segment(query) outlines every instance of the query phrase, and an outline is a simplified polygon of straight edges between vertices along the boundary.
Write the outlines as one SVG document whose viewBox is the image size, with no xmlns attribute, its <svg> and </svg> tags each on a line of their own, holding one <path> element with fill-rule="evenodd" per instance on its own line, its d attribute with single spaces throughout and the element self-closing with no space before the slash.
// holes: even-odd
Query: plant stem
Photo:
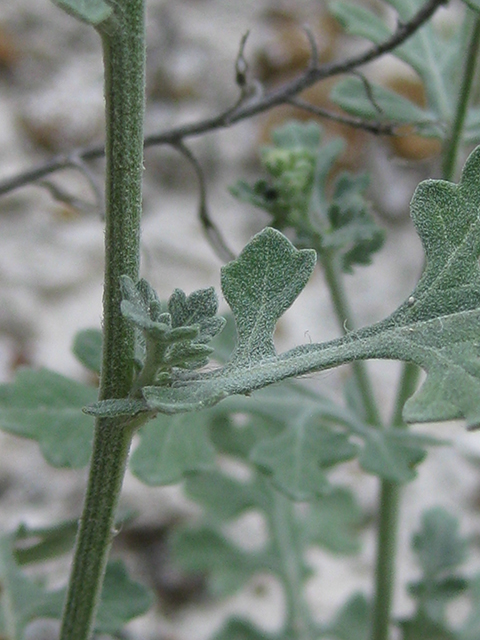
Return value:
<svg viewBox="0 0 480 640">
<path fill-rule="evenodd" d="M 298 535 L 293 502 L 279 491 L 272 489 L 273 497 L 270 519 L 272 535 L 280 560 L 281 577 L 285 592 L 287 615 L 286 613 L 285 637 L 297 640 L 312 640 L 316 635 L 314 631 L 314 625 L 310 617 L 310 613 L 303 597 L 304 582 L 303 577 L 303 562 L 302 551 L 299 547 L 300 542 Z"/>
<path fill-rule="evenodd" d="M 345 292 L 342 281 L 340 270 L 335 260 L 335 258 L 323 249 L 317 252 L 320 258 L 332 301 L 336 317 L 342 330 L 345 334 L 355 328 L 353 317 Z M 370 378 L 364 361 L 358 360 L 351 364 L 353 373 L 355 377 L 362 398 L 367 422 L 376 426 L 381 426 L 382 422 L 376 403 Z"/>
<path fill-rule="evenodd" d="M 383 480 L 380 485 L 379 514 L 376 563 L 375 574 L 375 590 L 373 603 L 372 630 L 371 640 L 388 640 L 394 585 L 396 546 L 398 527 L 398 511 L 401 486 L 397 483 Z M 416 365 L 407 362 L 404 367 L 396 398 L 391 424 L 391 428 L 402 428 L 406 426 L 402 418 L 402 411 L 405 403 L 415 390 L 418 381 L 419 369 Z"/>
<path fill-rule="evenodd" d="M 133 372 L 134 339 L 133 330 L 120 314 L 120 276 L 127 275 L 135 281 L 138 279 L 140 226 L 142 198 L 144 94 L 145 42 L 144 0 L 117 0 L 115 21 L 101 31 L 104 55 L 106 112 L 106 204 L 103 358 L 99 399 L 126 397 L 131 387 Z M 91 637 L 113 534 L 115 514 L 123 480 L 133 429 L 122 427 L 117 419 L 98 419 L 96 424 L 88 485 L 78 535 L 62 623 L 61 640 L 87 640 Z"/>
<path fill-rule="evenodd" d="M 478 13 L 467 8 L 466 13 L 466 24 L 470 22 L 474 13 L 474 22 L 471 31 L 470 38 L 465 57 L 465 63 L 461 80 L 455 115 L 450 135 L 446 143 L 443 160 L 443 179 L 451 181 L 455 179 L 458 156 L 470 98 L 472 88 L 475 75 L 475 68 L 477 61 L 480 44 L 480 17 Z"/>
</svg>

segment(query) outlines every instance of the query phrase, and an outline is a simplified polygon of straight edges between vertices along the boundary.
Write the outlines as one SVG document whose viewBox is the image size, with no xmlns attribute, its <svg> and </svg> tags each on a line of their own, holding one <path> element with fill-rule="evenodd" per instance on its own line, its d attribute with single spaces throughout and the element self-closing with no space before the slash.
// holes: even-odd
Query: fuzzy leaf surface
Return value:
<svg viewBox="0 0 480 640">
<path fill-rule="evenodd" d="M 49 464 L 58 467 L 78 468 L 87 465 L 90 456 L 93 433 L 93 419 L 82 412 L 82 408 L 96 399 L 97 391 L 93 388 L 74 381 L 61 375 L 46 369 L 34 370 L 25 369 L 18 372 L 14 382 L 0 386 L 0 428 L 7 432 L 38 441 L 42 453 Z"/>
<path fill-rule="evenodd" d="M 480 343 L 478 337 L 480 314 L 480 270 L 478 261 L 480 253 L 480 147 L 467 160 L 459 184 L 438 180 L 427 180 L 417 187 L 411 203 L 411 215 L 426 252 L 426 268 L 413 293 L 397 310 L 384 320 L 326 343 L 301 345 L 277 356 L 273 342 L 273 329 L 277 319 L 292 303 L 305 284 L 314 266 L 315 257 L 310 250 L 298 250 L 279 232 L 268 228 L 253 238 L 237 259 L 224 267 L 222 286 L 235 317 L 238 336 L 237 346 L 230 361 L 223 367 L 212 371 L 176 377 L 169 385 L 144 387 L 142 391 L 146 411 L 172 414 L 212 406 L 229 395 L 246 394 L 281 380 L 331 368 L 358 359 L 390 359 L 416 363 L 428 373 L 422 388 L 405 404 L 404 419 L 408 422 L 426 422 L 465 418 L 469 427 L 480 426 Z M 407 456 L 404 462 L 409 467 L 417 461 L 420 453 L 403 451 Z"/>
<path fill-rule="evenodd" d="M 293 303 L 306 284 L 312 273 L 316 260 L 315 252 L 310 250 L 299 251 L 278 232 L 268 228 L 252 240 L 242 252 L 238 259 L 226 265 L 222 270 L 222 290 L 235 318 L 238 340 L 235 351 L 231 360 L 234 364 L 247 366 L 274 356 L 273 332 L 277 321 Z"/>
</svg>

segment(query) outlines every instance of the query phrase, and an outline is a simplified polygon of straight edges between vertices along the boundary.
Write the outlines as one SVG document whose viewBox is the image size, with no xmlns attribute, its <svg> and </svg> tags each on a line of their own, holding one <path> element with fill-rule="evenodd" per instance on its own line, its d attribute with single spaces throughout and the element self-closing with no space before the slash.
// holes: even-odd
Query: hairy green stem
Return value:
<svg viewBox="0 0 480 640">
<path fill-rule="evenodd" d="M 138 280 L 140 227 L 142 199 L 145 43 L 144 0 L 116 0 L 114 18 L 101 32 L 104 50 L 106 114 L 106 205 L 103 357 L 99 399 L 126 397 L 131 387 L 133 372 L 134 340 L 133 331 L 120 313 L 120 276 L 127 275 L 135 281 Z M 89 479 L 79 530 L 61 629 L 61 640 L 87 640 L 91 637 L 114 529 L 114 522 L 133 430 L 122 425 L 118 419 L 100 418 L 96 423 Z"/>
<path fill-rule="evenodd" d="M 446 180 L 453 181 L 455 177 L 458 157 L 471 93 L 475 74 L 475 68 L 477 61 L 480 44 L 480 17 L 478 13 L 471 10 L 467 9 L 466 18 L 467 23 L 474 17 L 465 58 L 465 63 L 461 80 L 455 115 L 451 129 L 451 132 L 446 144 L 443 156 L 443 166 L 442 177 Z"/>
<path fill-rule="evenodd" d="M 341 277 L 340 270 L 335 260 L 336 258 L 323 250 L 318 252 L 323 268 L 333 305 L 336 317 L 344 334 L 354 329 L 355 325 L 350 307 L 346 296 Z M 351 365 L 361 396 L 364 407 L 366 419 L 372 425 L 380 426 L 382 422 L 375 399 L 371 382 L 368 373 L 365 362 L 361 361 L 355 361 Z"/>
</svg>

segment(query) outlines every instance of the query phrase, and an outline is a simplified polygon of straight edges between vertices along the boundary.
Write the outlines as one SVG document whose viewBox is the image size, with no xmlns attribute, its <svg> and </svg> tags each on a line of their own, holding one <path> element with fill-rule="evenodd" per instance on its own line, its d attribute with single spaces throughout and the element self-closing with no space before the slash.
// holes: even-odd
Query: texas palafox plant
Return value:
<svg viewBox="0 0 480 640">
<path fill-rule="evenodd" d="M 164 482 L 179 480 L 184 473 L 210 468 L 216 452 L 208 435 L 207 421 L 182 421 L 183 414 L 202 416 L 228 396 L 237 396 L 243 411 L 260 412 L 245 396 L 282 380 L 372 358 L 399 360 L 422 367 L 428 373 L 421 387 L 405 404 L 402 417 L 409 423 L 463 418 L 470 429 L 480 426 L 479 314 L 480 310 L 480 148 L 471 153 L 458 184 L 432 179 L 419 184 L 411 203 L 411 215 L 426 252 L 425 271 L 406 301 L 388 318 L 325 343 L 305 345 L 277 354 L 272 337 L 276 323 L 305 287 L 319 257 L 331 283 L 336 279 L 335 265 L 347 271 L 355 264 L 365 264 L 382 241 L 358 198 L 365 189 L 364 179 L 344 176 L 337 181 L 333 198 L 319 226 L 309 226 L 318 211 L 304 194 L 323 185 L 339 145 L 333 142 L 326 157 L 318 151 L 318 131 L 295 126 L 281 131 L 276 141 L 285 148 L 265 155 L 265 164 L 276 184 L 238 187 L 236 194 L 270 207 L 276 229 L 267 227 L 250 241 L 237 258 L 223 267 L 221 277 L 222 293 L 233 314 L 236 330 L 235 348 L 222 366 L 206 369 L 213 339 L 223 330 L 224 320 L 217 315 L 217 296 L 210 287 L 188 295 L 177 289 L 164 305 L 147 282 L 139 277 L 139 247 L 142 191 L 145 54 L 144 0 L 55 0 L 56 4 L 97 29 L 102 38 L 105 66 L 106 134 L 105 270 L 103 332 L 82 332 L 75 344 L 75 352 L 85 365 L 100 375 L 100 393 L 48 370 L 20 372 L 14 383 L 0 387 L 0 427 L 37 440 L 47 460 L 57 466 L 82 467 L 90 457 L 90 473 L 67 593 L 47 592 L 21 575 L 15 562 L 27 561 L 20 551 L 14 553 L 13 541 L 29 534 L 51 540 L 52 532 L 19 529 L 14 536 L 3 536 L 0 541 L 2 590 L 8 584 L 14 587 L 0 619 L 0 626 L 10 640 L 22 638 L 27 623 L 35 617 L 58 616 L 64 599 L 61 640 L 88 640 L 94 632 L 118 634 L 124 622 L 148 608 L 151 599 L 116 562 L 107 569 L 107 560 L 115 526 L 116 511 L 132 438 L 139 427 L 156 418 L 172 415 L 172 422 L 156 425 L 171 456 L 163 456 L 168 470 L 158 472 Z M 249 458 L 270 475 L 279 507 L 292 510 L 287 497 L 307 501 L 327 488 L 324 468 L 357 455 L 363 467 L 390 482 L 404 482 L 413 476 L 413 468 L 422 458 L 421 439 L 381 429 L 361 368 L 356 368 L 358 384 L 365 392 L 364 413 L 360 418 L 309 395 L 312 410 L 365 442 L 363 448 L 351 443 L 344 432 L 328 428 L 319 434 L 315 425 L 304 421 L 295 432 L 295 393 L 282 411 L 291 418 L 285 430 L 254 444 Z M 425 529 L 445 527 L 456 534 L 448 516 L 432 513 L 426 519 L 416 544 L 426 573 L 432 556 L 424 552 Z M 376 599 L 377 640 L 387 635 L 389 604 Z M 423 578 L 416 590 L 439 588 L 443 563 L 436 557 L 435 573 Z M 408 25 L 412 34 L 440 3 L 429 2 Z M 262 636 L 244 623 L 233 622 L 230 631 L 248 639 Z M 300 606 L 282 638 L 290 640 L 299 628 Z M 352 508 L 350 497 L 341 490 L 334 490 L 335 504 Z M 276 399 L 264 398 L 264 414 L 279 413 Z M 299 249 L 277 228 L 294 228 Z M 293 562 L 298 586 L 306 577 L 303 567 Z M 363 56 L 358 65 L 379 56 L 386 46 Z M 69 540 L 75 527 L 69 522 L 62 530 L 62 540 Z M 217 503 L 217 512 L 235 513 L 234 505 Z M 190 491 L 207 494 L 207 478 Z M 315 638 L 315 632 L 306 624 L 302 637 Z M 400 42 L 406 22 L 388 45 Z M 298 604 L 298 588 L 290 588 L 291 599 Z M 325 533 L 331 547 L 341 543 Z M 364 24 L 365 14 L 356 12 L 357 22 Z M 356 546 L 345 538 L 342 549 Z M 92 447 L 92 416 L 96 416 Z M 458 593 L 464 583 L 456 581 Z"/>
</svg>

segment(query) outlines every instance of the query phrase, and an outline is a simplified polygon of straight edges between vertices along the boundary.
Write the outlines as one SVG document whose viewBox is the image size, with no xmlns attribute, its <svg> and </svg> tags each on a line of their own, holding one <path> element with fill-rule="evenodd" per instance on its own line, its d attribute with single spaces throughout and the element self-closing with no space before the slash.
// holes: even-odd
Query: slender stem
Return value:
<svg viewBox="0 0 480 640">
<path fill-rule="evenodd" d="M 394 586 L 397 534 L 398 530 L 398 512 L 401 486 L 397 483 L 384 480 L 380 482 L 379 515 L 376 564 L 375 573 L 375 589 L 373 605 L 372 628 L 371 640 L 387 640 L 389 633 Z M 404 367 L 397 394 L 390 428 L 402 428 L 406 426 L 402 418 L 402 411 L 405 403 L 415 390 L 418 381 L 419 367 L 408 362 Z"/>
<path fill-rule="evenodd" d="M 334 257 L 323 250 L 318 253 L 322 264 L 325 276 L 329 289 L 336 317 L 343 332 L 345 333 L 354 329 L 354 323 L 353 316 L 345 292 L 343 285 L 340 271 Z M 364 407 L 366 420 L 373 425 L 380 426 L 382 422 L 376 403 L 370 378 L 366 367 L 365 362 L 359 360 L 353 362 L 351 366 L 361 395 Z"/>
<path fill-rule="evenodd" d="M 286 613 L 285 636 L 297 640 L 313 640 L 316 635 L 314 631 L 314 624 L 311 619 L 309 609 L 303 597 L 304 582 L 302 574 L 303 559 L 297 529 L 293 502 L 279 491 L 272 489 L 273 497 L 270 521 L 273 539 L 279 556 L 282 581 L 285 590 L 286 606 Z"/>
<path fill-rule="evenodd" d="M 120 276 L 127 275 L 134 280 L 138 279 L 143 156 L 144 76 L 145 61 L 144 18 L 144 0 L 117 0 L 115 27 L 102 32 L 105 70 L 106 118 L 106 205 L 103 361 L 100 388 L 100 399 L 126 397 L 132 385 L 134 345 L 133 332 L 120 313 Z M 62 623 L 61 640 L 88 640 L 92 634 L 96 610 L 99 603 L 109 550 L 111 545 L 115 514 L 123 480 L 133 429 L 120 426 L 118 419 L 97 419 L 88 485 L 78 536 Z"/>
<path fill-rule="evenodd" d="M 401 488 L 399 484 L 382 481 L 380 489 L 380 505 L 374 602 L 373 607 L 372 640 L 388 640 L 394 585 L 396 545 L 398 526 L 398 512 Z M 480 17 L 476 14 L 468 45 L 455 114 L 451 129 L 451 134 L 444 149 L 443 178 L 450 181 L 455 177 L 457 162 L 462 140 L 462 135 L 475 73 L 475 69 L 480 43 Z M 402 412 L 405 402 L 415 390 L 418 380 L 419 370 L 416 365 L 407 362 L 404 366 L 395 404 L 392 424 L 392 428 L 401 428 L 405 426 L 402 419 Z M 471 17 L 471 12 L 467 10 L 467 22 Z"/>
<path fill-rule="evenodd" d="M 462 135 L 464 127 L 472 88 L 475 75 L 475 68 L 477 61 L 480 44 L 480 17 L 478 13 L 467 8 L 466 19 L 467 22 L 471 20 L 473 15 L 475 16 L 468 46 L 466 53 L 466 60 L 461 81 L 455 116 L 453 122 L 450 135 L 445 148 L 443 162 L 443 179 L 452 181 L 455 177 L 459 150 L 462 140 Z"/>
</svg>

